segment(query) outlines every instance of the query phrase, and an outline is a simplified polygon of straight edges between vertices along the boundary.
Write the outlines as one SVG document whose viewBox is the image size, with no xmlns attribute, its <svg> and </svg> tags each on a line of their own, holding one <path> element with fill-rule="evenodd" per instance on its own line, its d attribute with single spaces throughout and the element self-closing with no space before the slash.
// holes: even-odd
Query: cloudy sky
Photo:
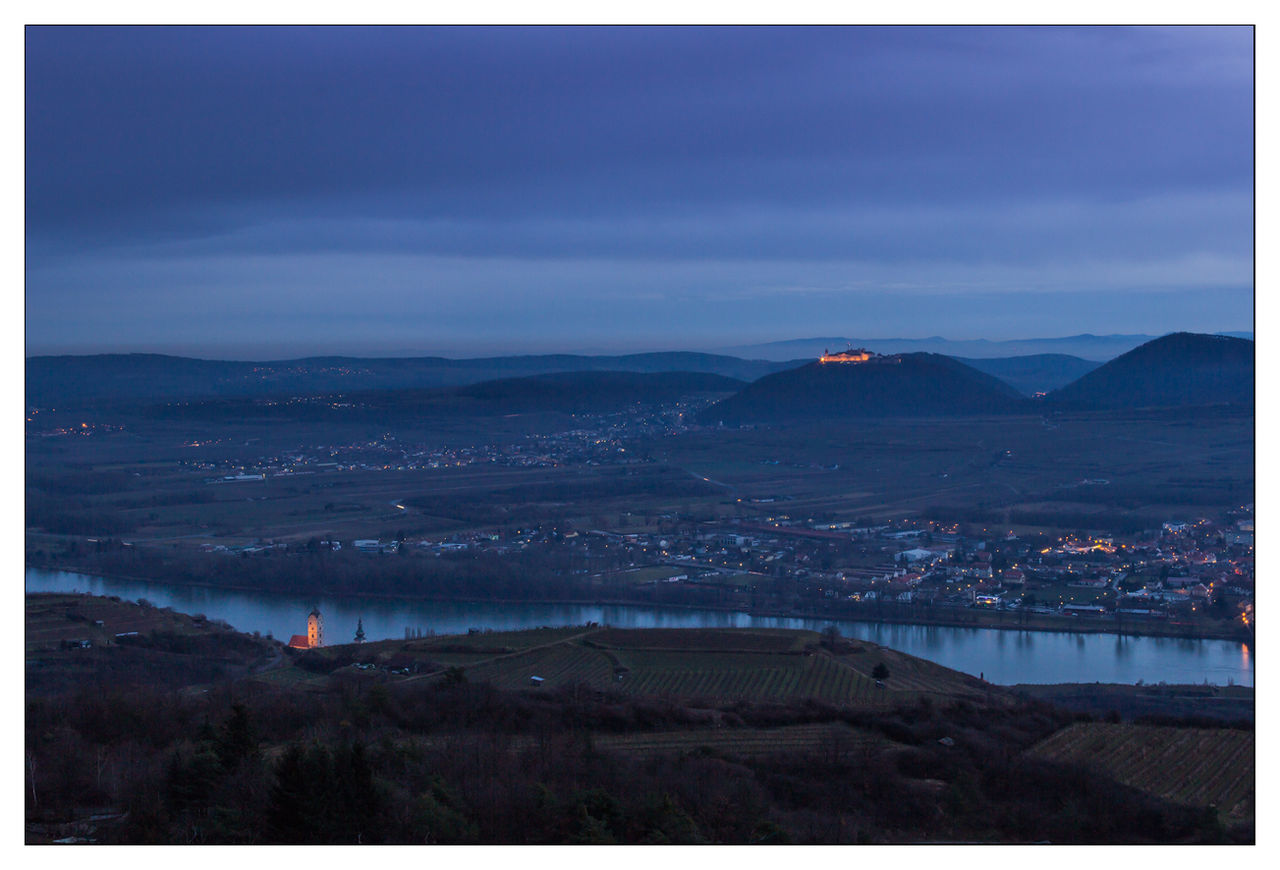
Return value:
<svg viewBox="0 0 1280 870">
<path fill-rule="evenodd" d="M 699 349 L 806 336 L 1000 338 L 1253 329 L 1253 31 L 1248 28 L 230 28 L 27 28 L 26 34 L 26 333 L 28 354 L 144 350 L 228 358 L 278 358 L 318 353 L 478 355 L 503 352 Z"/>
</svg>

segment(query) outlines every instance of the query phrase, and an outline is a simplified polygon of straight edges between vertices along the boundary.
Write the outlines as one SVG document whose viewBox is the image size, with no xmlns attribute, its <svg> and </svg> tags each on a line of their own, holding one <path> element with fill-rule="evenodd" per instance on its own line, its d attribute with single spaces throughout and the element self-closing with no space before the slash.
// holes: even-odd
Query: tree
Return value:
<svg viewBox="0 0 1280 870">
<path fill-rule="evenodd" d="M 887 666 L 882 661 L 876 665 L 872 671 L 873 678 L 880 680 L 884 680 L 889 678 L 890 672 Z"/>
<path fill-rule="evenodd" d="M 258 748 L 257 740 L 246 707 L 239 702 L 232 705 L 232 714 L 224 724 L 214 739 L 214 750 L 224 769 L 232 770 L 244 759 L 256 753 Z"/>
<path fill-rule="evenodd" d="M 835 649 L 841 638 L 841 634 L 839 629 L 835 624 L 830 624 L 823 628 L 821 634 L 821 642 L 823 646 L 829 649 Z"/>
</svg>

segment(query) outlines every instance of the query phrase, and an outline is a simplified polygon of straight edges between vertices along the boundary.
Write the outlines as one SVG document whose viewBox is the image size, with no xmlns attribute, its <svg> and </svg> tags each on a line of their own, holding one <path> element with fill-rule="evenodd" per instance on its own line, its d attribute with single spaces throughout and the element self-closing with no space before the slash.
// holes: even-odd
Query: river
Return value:
<svg viewBox="0 0 1280 870">
<path fill-rule="evenodd" d="M 264 592 L 257 593 L 150 583 L 64 572 L 26 569 L 26 592 L 81 592 L 132 600 L 143 598 L 158 606 L 225 621 L 241 632 L 268 634 L 286 642 L 292 634 L 305 632 L 307 614 L 316 606 L 322 611 L 326 643 L 350 643 L 360 619 L 368 640 L 404 638 L 406 631 L 441 634 L 464 633 L 471 628 L 502 630 L 593 622 L 620 627 L 752 627 L 821 629 L 833 621 L 782 617 L 760 617 L 734 612 L 621 605 L 579 605 L 432 601 L 316 596 L 306 597 Z M 1166 638 L 836 621 L 843 635 L 872 641 L 1000 684 L 1088 682 L 1117 683 L 1197 683 L 1254 685 L 1254 645 L 1233 641 Z"/>
</svg>

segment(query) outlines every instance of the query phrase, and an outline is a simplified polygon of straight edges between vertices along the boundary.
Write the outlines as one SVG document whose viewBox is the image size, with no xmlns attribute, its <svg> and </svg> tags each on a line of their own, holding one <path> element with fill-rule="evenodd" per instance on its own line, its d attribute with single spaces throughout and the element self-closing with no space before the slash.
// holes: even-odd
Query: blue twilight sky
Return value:
<svg viewBox="0 0 1280 870">
<path fill-rule="evenodd" d="M 503 352 L 699 349 L 806 336 L 1016 338 L 1095 333 L 1252 330 L 1253 320 L 1254 31 L 1246 27 L 415 28 L 33 27 L 26 30 L 26 333 L 28 354 L 146 350 L 212 357 L 269 359 L 319 353 L 480 355 Z"/>
</svg>

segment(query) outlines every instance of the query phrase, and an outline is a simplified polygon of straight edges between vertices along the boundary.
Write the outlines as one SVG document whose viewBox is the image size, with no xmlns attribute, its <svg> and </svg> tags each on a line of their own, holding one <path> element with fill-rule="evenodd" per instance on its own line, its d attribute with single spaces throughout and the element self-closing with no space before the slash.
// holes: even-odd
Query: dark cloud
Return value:
<svg viewBox="0 0 1280 870">
<path fill-rule="evenodd" d="M 130 291 L 155 299 L 161 287 L 91 280 L 101 270 L 164 283 L 165 299 L 205 292 L 207 274 L 250 277 L 265 257 L 282 286 L 307 285 L 326 298 L 343 292 L 305 257 L 336 253 L 368 265 L 383 257 L 473 258 L 470 271 L 520 283 L 520 273 L 483 262 L 494 257 L 541 262 L 538 290 L 552 308 L 557 287 L 574 286 L 579 262 L 609 262 L 615 272 L 592 277 L 602 286 L 635 287 L 670 263 L 722 262 L 735 277 L 755 261 L 773 262 L 763 286 L 837 286 L 869 271 L 877 282 L 897 270 L 908 287 L 942 280 L 937 268 L 951 267 L 957 289 L 984 273 L 1006 293 L 1010 275 L 1037 266 L 1048 286 L 1081 289 L 1103 262 L 1129 275 L 1172 274 L 1187 257 L 1221 265 L 1205 286 L 1239 286 L 1241 266 L 1252 259 L 1253 47 L 1249 28 L 95 28 L 35 27 L 27 29 L 27 212 L 29 332 L 44 309 Z M 685 300 L 717 298 L 736 291 L 729 283 L 681 266 L 675 279 Z M 757 319 L 770 322 L 778 304 L 756 292 Z M 163 307 L 146 317 L 155 336 L 169 329 Z M 41 340 L 58 339 L 53 318 Z M 378 300 L 375 278 L 363 298 Z"/>
</svg>

